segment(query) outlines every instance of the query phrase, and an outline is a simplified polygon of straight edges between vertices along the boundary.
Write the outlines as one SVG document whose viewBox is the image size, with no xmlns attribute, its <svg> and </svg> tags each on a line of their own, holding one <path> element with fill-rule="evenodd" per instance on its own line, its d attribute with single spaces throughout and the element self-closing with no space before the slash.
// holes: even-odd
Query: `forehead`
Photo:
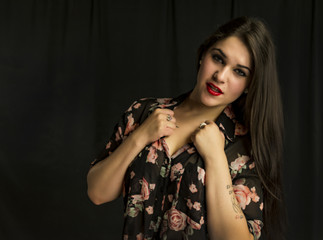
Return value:
<svg viewBox="0 0 323 240">
<path fill-rule="evenodd" d="M 233 62 L 236 64 L 245 65 L 243 66 L 251 67 L 251 56 L 249 51 L 247 47 L 238 37 L 232 36 L 219 41 L 218 41 L 210 47 L 210 51 L 217 49 L 219 49 L 224 53 L 228 60 Z"/>
</svg>

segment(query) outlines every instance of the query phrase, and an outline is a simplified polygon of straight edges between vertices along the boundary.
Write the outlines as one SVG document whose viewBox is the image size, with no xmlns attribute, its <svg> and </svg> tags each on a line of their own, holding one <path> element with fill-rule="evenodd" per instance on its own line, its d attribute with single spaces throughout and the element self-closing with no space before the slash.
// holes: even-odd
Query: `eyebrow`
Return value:
<svg viewBox="0 0 323 240">
<path fill-rule="evenodd" d="M 217 48 L 213 48 L 210 50 L 218 50 L 216 51 L 220 52 L 221 55 L 226 59 L 227 59 L 227 57 L 221 49 Z M 251 74 L 251 69 L 246 66 L 239 64 L 236 65 L 239 67 L 247 69 Z"/>
</svg>

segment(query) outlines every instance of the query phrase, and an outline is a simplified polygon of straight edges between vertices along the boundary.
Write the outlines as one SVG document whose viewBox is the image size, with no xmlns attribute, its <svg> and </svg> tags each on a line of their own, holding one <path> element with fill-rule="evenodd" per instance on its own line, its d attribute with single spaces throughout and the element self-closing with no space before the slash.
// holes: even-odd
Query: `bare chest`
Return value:
<svg viewBox="0 0 323 240">
<path fill-rule="evenodd" d="M 168 136 L 167 135 L 164 139 L 168 147 L 169 152 L 170 156 L 171 156 L 182 147 L 187 144 L 191 142 L 191 137 L 194 132 L 196 129 L 195 125 L 185 124 L 180 124 L 179 128 L 178 128 L 174 131 L 172 135 Z"/>
</svg>

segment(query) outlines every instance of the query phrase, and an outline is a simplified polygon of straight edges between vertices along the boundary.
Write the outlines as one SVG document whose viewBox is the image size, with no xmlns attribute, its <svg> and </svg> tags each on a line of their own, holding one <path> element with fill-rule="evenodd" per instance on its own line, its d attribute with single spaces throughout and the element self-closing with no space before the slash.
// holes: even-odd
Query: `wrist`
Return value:
<svg viewBox="0 0 323 240">
<path fill-rule="evenodd" d="M 218 152 L 218 153 L 211 156 L 206 156 L 202 159 L 204 159 L 205 166 L 206 168 L 217 169 L 221 169 L 223 167 L 228 167 L 227 159 L 226 155 L 224 151 L 220 151 L 222 152 Z"/>
<path fill-rule="evenodd" d="M 131 141 L 133 146 L 137 147 L 141 149 L 142 149 L 149 143 L 143 132 L 141 131 L 140 127 L 139 127 L 130 134 L 128 138 L 129 138 L 129 141 Z"/>
</svg>

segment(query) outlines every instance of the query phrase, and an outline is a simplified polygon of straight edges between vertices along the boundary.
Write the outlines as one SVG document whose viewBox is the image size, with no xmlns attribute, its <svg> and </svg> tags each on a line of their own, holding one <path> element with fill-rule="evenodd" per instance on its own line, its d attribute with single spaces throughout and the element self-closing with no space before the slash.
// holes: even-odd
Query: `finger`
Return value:
<svg viewBox="0 0 323 240">
<path fill-rule="evenodd" d="M 166 129 L 163 135 L 164 136 L 169 136 L 173 134 L 174 130 L 169 128 L 167 129 Z"/>
<path fill-rule="evenodd" d="M 176 129 L 176 124 L 173 122 L 170 121 L 166 123 L 166 128 L 175 129 Z"/>
<path fill-rule="evenodd" d="M 207 125 L 211 125 L 214 124 L 214 121 L 213 121 L 208 120 L 204 121 Z"/>
<path fill-rule="evenodd" d="M 193 132 L 191 136 L 191 140 L 194 144 L 196 137 L 196 132 L 199 130 L 197 130 Z"/>
<path fill-rule="evenodd" d="M 222 137 L 225 138 L 225 136 L 223 132 L 223 130 L 222 132 L 219 128 L 219 132 Z"/>
<path fill-rule="evenodd" d="M 163 114 L 164 115 L 166 120 L 169 122 L 177 123 L 176 122 L 176 118 L 175 117 L 170 115 L 171 114 L 165 114 L 167 115 Z"/>
<path fill-rule="evenodd" d="M 171 122 L 175 124 L 176 122 L 176 118 L 174 117 L 173 116 L 169 122 Z"/>
<path fill-rule="evenodd" d="M 175 130 L 176 126 L 175 124 L 168 124 L 165 128 L 163 132 L 163 133 L 164 136 L 168 136 L 172 135 Z"/>
<path fill-rule="evenodd" d="M 195 130 L 191 135 L 191 141 L 194 143 L 196 139 L 196 136 L 200 130 L 200 128 L 199 128 L 195 129 Z"/>
<path fill-rule="evenodd" d="M 204 122 L 202 122 L 199 126 L 197 130 L 201 130 L 202 129 L 206 126 L 208 125 Z"/>
</svg>

